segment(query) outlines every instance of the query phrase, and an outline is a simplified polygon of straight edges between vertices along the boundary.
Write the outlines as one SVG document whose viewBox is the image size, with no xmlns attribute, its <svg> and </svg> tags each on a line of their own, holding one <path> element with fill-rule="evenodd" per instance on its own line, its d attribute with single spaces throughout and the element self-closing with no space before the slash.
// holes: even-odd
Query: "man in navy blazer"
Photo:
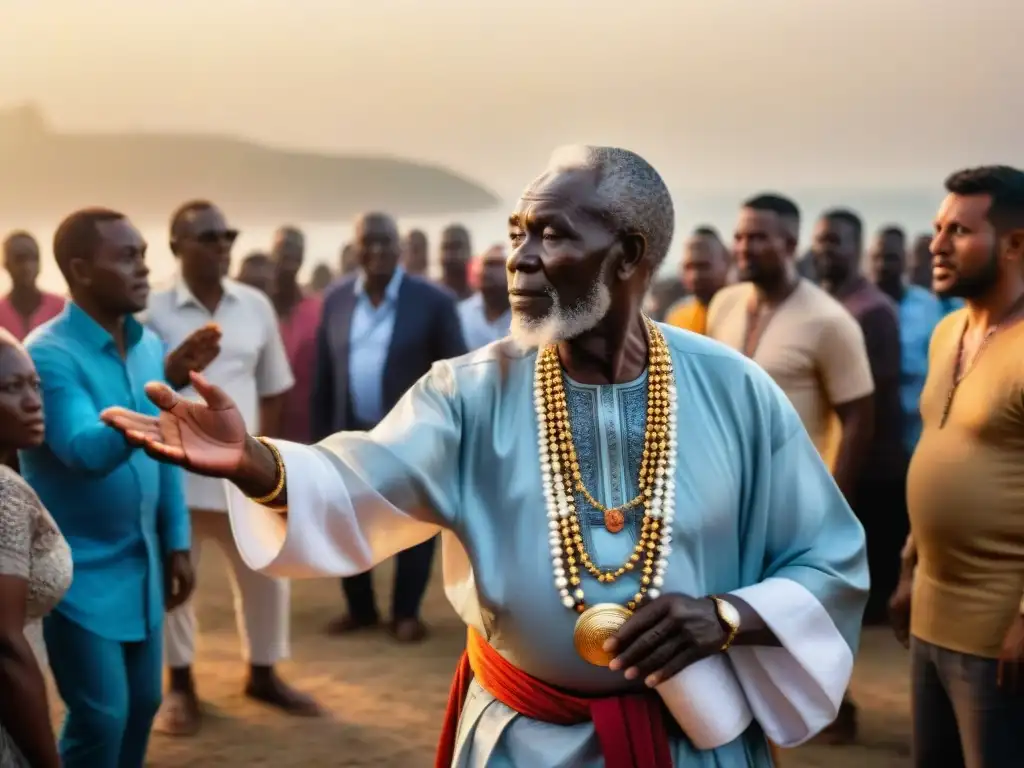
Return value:
<svg viewBox="0 0 1024 768">
<path fill-rule="evenodd" d="M 452 294 L 418 277 L 406 274 L 399 266 L 401 248 L 395 219 L 383 213 L 368 213 L 357 218 L 352 244 L 358 269 L 329 288 L 323 299 L 323 315 L 317 339 L 317 359 L 312 408 L 312 434 L 316 441 L 342 430 L 368 431 L 374 427 L 418 379 L 427 373 L 434 362 L 464 354 L 467 350 Z M 430 573 L 436 538 L 398 554 L 389 629 L 397 640 L 411 643 L 424 638 L 426 629 L 418 615 Z M 341 579 L 349 613 L 333 620 L 327 628 L 332 635 L 376 627 L 380 623 L 370 571 L 359 576 Z"/>
</svg>

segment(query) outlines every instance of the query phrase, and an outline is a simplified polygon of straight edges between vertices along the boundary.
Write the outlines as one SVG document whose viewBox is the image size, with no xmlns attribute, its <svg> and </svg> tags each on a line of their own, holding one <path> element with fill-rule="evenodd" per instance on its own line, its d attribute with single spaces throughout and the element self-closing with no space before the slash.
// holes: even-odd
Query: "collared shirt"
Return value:
<svg viewBox="0 0 1024 768">
<path fill-rule="evenodd" d="M 901 348 L 901 378 L 900 393 L 904 419 L 904 443 L 908 453 L 912 453 L 921 434 L 922 426 L 919 404 L 921 394 L 927 377 L 929 345 L 933 331 L 944 315 L 940 302 L 931 292 L 919 286 L 907 285 L 899 305 Z"/>
<path fill-rule="evenodd" d="M 353 415 L 359 425 L 374 425 L 382 419 L 384 415 L 382 379 L 394 329 L 399 291 L 404 274 L 403 270 L 397 269 L 386 287 L 381 303 L 375 308 L 366 292 L 362 275 L 355 282 L 355 303 L 351 320 L 348 368 L 349 374 L 349 388 Z"/>
<path fill-rule="evenodd" d="M 707 306 L 691 296 L 676 303 L 669 311 L 664 323 L 695 333 L 705 335 L 707 327 Z"/>
<path fill-rule="evenodd" d="M 11 302 L 9 295 L 0 300 L 0 327 L 4 328 L 14 335 L 19 341 L 23 340 L 32 330 L 60 314 L 64 307 L 66 302 L 64 297 L 54 294 L 43 292 L 39 306 L 27 321 L 20 315 Z"/>
<path fill-rule="evenodd" d="M 19 454 L 22 473 L 52 515 L 71 548 L 74 566 L 73 584 L 56 610 L 94 634 L 122 642 L 143 640 L 161 625 L 164 611 L 163 559 L 166 553 L 190 548 L 190 531 L 181 470 L 148 457 L 144 451 L 132 448 L 117 431 L 101 422 L 98 414 L 107 407 L 120 406 L 153 416 L 159 412 L 143 391 L 146 382 L 164 379 L 164 349 L 159 339 L 132 318 L 125 319 L 126 353 L 122 358 L 112 336 L 72 302 L 54 321 L 31 333 L 26 345 L 41 378 L 46 422 L 45 445 Z"/>
<path fill-rule="evenodd" d="M 511 322 L 511 309 L 507 310 L 500 316 L 492 322 L 487 319 L 482 293 L 477 293 L 459 303 L 457 308 L 464 338 L 468 350 L 478 349 L 488 344 L 503 338 L 509 334 Z"/>
<path fill-rule="evenodd" d="M 280 331 L 295 382 L 294 386 L 285 396 L 280 435 L 283 439 L 306 444 L 311 440 L 310 410 L 316 361 L 316 337 L 322 314 L 322 298 L 318 295 L 309 295 L 302 298 L 288 316 L 280 319 Z"/>
<path fill-rule="evenodd" d="M 259 432 L 259 399 L 283 394 L 293 386 L 294 382 L 273 306 L 262 292 L 231 280 L 225 280 L 223 297 L 213 313 L 198 301 L 180 278 L 173 287 L 152 294 L 145 316 L 145 323 L 160 336 L 168 349 L 174 349 L 192 333 L 208 323 L 217 323 L 222 333 L 220 353 L 204 372 L 204 376 L 213 384 L 224 390 L 237 405 L 249 432 Z M 186 485 L 186 497 L 190 508 L 214 511 L 226 511 L 226 500 L 221 480 L 189 474 Z M 180 392 L 184 397 L 199 399 L 193 388 L 187 387 Z"/>
</svg>

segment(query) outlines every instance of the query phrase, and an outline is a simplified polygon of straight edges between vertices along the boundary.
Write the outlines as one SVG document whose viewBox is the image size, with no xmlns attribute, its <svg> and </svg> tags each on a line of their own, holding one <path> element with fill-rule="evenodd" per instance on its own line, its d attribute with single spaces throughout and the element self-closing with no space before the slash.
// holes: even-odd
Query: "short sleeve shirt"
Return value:
<svg viewBox="0 0 1024 768">
<path fill-rule="evenodd" d="M 807 280 L 801 280 L 796 289 L 776 310 L 763 332 L 753 358 L 775 381 L 790 399 L 825 463 L 832 469 L 842 431 L 833 407 L 873 394 L 874 386 L 864 336 L 855 318 L 836 300 Z M 739 351 L 743 351 L 750 304 L 755 297 L 752 283 L 740 283 L 719 291 L 709 307 L 707 335 Z"/>
<path fill-rule="evenodd" d="M 294 380 L 273 306 L 264 294 L 248 286 L 229 280 L 224 280 L 224 294 L 213 314 L 197 300 L 183 281 L 179 280 L 173 287 L 152 294 L 147 310 L 141 318 L 164 342 L 169 351 L 177 347 L 192 333 L 207 323 L 217 323 L 222 333 L 220 354 L 203 373 L 212 384 L 224 390 L 236 403 L 250 432 L 259 433 L 259 404 L 261 399 L 282 394 L 293 388 Z M 226 500 L 220 480 L 189 474 L 186 486 L 186 499 L 190 508 L 219 511 L 226 511 Z M 198 399 L 198 394 L 190 387 L 180 392 L 184 397 Z"/>
</svg>

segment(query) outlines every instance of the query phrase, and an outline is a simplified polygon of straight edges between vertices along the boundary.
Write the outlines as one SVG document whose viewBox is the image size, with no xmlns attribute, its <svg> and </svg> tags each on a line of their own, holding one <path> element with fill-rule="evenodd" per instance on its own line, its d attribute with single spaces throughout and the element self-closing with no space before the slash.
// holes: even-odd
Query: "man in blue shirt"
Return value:
<svg viewBox="0 0 1024 768">
<path fill-rule="evenodd" d="M 64 768 L 142 768 L 151 724 L 161 702 L 162 630 L 164 612 L 185 601 L 192 589 L 189 519 L 184 499 L 182 473 L 149 457 L 99 420 L 100 411 L 115 405 L 157 413 L 142 390 L 147 381 L 165 379 L 164 344 L 132 317 L 146 306 L 149 290 L 144 238 L 123 215 L 106 209 L 86 209 L 65 218 L 54 236 L 54 255 L 70 289 L 71 301 L 60 315 L 31 334 L 26 344 L 41 377 L 47 421 L 44 446 L 21 454 L 22 472 L 54 517 L 72 549 L 75 579 L 65 598 L 43 625 L 51 668 L 67 712 L 59 747 Z"/>
<path fill-rule="evenodd" d="M 877 286 L 897 303 L 899 317 L 901 353 L 900 396 L 903 414 L 903 437 L 908 456 L 912 455 L 922 429 L 919 402 L 928 369 L 928 352 L 932 332 L 944 313 L 937 298 L 928 289 L 906 281 L 906 239 L 903 230 L 893 225 L 882 229 L 876 237 L 869 252 L 872 277 Z"/>
</svg>

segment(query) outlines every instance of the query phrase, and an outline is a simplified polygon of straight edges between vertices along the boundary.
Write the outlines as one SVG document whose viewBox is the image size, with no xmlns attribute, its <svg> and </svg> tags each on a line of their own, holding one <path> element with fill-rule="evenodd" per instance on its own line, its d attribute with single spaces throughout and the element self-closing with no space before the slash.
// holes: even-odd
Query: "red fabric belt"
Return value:
<svg viewBox="0 0 1024 768">
<path fill-rule="evenodd" d="M 454 755 L 459 720 L 470 682 L 475 678 L 480 686 L 500 702 L 527 718 L 557 725 L 571 725 L 593 722 L 604 755 L 606 768 L 673 768 L 663 706 L 657 694 L 635 694 L 603 698 L 581 698 L 552 687 L 520 670 L 501 656 L 477 631 L 469 628 L 466 650 L 460 659 L 452 685 L 434 768 L 450 768 Z"/>
</svg>

